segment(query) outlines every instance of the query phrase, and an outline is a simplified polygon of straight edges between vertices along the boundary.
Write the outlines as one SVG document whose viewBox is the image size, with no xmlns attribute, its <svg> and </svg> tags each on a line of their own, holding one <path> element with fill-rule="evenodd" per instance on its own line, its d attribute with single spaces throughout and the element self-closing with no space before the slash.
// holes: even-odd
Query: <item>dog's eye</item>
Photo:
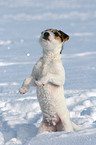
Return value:
<svg viewBox="0 0 96 145">
<path fill-rule="evenodd" d="M 53 33 L 56 34 L 54 35 L 58 37 L 59 35 L 57 32 Z"/>
</svg>

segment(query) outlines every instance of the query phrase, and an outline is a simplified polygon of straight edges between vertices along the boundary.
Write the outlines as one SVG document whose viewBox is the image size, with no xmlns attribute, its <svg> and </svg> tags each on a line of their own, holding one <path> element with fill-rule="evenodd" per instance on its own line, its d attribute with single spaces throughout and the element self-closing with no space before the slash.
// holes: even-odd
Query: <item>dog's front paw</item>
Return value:
<svg viewBox="0 0 96 145">
<path fill-rule="evenodd" d="M 48 82 L 48 75 L 44 75 L 46 76 L 42 77 L 37 81 L 35 81 L 35 83 L 37 86 L 41 87 L 47 84 Z"/>
<path fill-rule="evenodd" d="M 45 84 L 39 81 L 35 81 L 35 84 L 40 87 L 44 86 Z"/>
<path fill-rule="evenodd" d="M 24 87 L 21 87 L 19 90 L 20 94 L 24 94 L 29 91 L 28 90 L 28 89 Z"/>
</svg>

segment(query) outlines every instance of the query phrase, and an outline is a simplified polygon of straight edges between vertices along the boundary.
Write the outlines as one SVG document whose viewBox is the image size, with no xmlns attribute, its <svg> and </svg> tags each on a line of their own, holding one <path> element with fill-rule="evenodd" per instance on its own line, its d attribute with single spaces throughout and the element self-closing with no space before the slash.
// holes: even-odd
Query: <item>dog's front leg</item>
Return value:
<svg viewBox="0 0 96 145">
<path fill-rule="evenodd" d="M 42 77 L 37 81 L 35 81 L 35 84 L 40 87 L 41 87 L 48 83 L 49 77 L 47 73 L 46 75 L 45 75 Z"/>
<path fill-rule="evenodd" d="M 32 86 L 36 86 L 34 77 L 33 76 L 29 76 L 31 77 L 26 78 L 23 83 L 21 88 L 19 90 L 20 94 L 25 94 L 27 91 L 28 93 L 28 91 L 31 85 Z"/>
<path fill-rule="evenodd" d="M 65 79 L 65 74 L 55 74 L 47 73 L 46 75 L 41 78 L 37 81 L 35 81 L 36 85 L 41 87 L 42 86 L 43 86 L 48 83 L 51 83 L 55 85 L 60 86 L 64 85 Z"/>
</svg>

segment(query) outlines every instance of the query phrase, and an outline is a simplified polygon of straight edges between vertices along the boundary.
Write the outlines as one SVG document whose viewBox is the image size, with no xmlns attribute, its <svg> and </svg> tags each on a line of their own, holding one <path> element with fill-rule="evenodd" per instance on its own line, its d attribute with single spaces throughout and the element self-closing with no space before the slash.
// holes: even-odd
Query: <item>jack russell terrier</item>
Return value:
<svg viewBox="0 0 96 145">
<path fill-rule="evenodd" d="M 65 73 L 64 68 L 62 64 L 61 58 L 61 54 L 63 46 L 63 43 L 69 39 L 69 36 L 60 30 L 52 29 L 47 29 L 41 33 L 40 39 L 40 43 L 43 49 L 43 54 L 42 56 L 36 64 L 33 69 L 31 76 L 25 79 L 22 86 L 19 91 L 22 94 L 24 94 L 29 90 L 30 86 L 36 86 L 37 90 L 37 95 L 38 99 L 43 115 L 43 120 L 39 130 L 39 133 L 46 131 L 52 132 L 53 131 L 60 131 L 71 132 L 75 130 L 79 130 L 82 128 L 78 126 L 75 123 L 71 122 L 69 112 L 66 106 L 66 104 L 64 94 L 64 90 L 63 86 L 65 81 Z"/>
</svg>

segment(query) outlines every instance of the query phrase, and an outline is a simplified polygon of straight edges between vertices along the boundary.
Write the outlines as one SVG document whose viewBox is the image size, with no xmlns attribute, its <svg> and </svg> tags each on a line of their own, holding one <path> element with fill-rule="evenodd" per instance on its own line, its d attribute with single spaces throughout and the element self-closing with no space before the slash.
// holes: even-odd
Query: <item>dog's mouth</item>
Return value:
<svg viewBox="0 0 96 145">
<path fill-rule="evenodd" d="M 46 31 L 43 35 L 43 39 L 46 40 L 50 40 L 49 37 L 51 35 L 47 32 Z"/>
</svg>

